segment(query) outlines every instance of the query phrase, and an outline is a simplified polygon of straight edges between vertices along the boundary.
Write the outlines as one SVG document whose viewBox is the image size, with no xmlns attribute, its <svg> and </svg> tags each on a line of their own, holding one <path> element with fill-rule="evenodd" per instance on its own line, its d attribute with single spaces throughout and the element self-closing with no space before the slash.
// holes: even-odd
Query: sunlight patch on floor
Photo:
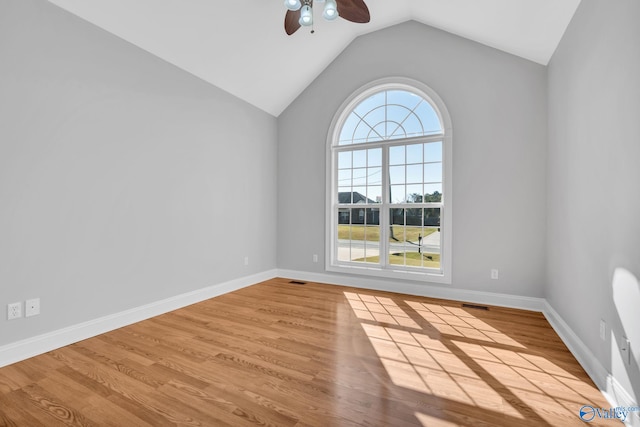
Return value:
<svg viewBox="0 0 640 427">
<path fill-rule="evenodd" d="M 419 412 L 415 412 L 414 415 L 424 427 L 457 427 L 460 425 L 455 423 L 448 421 L 426 414 L 421 413 Z"/>
<path fill-rule="evenodd" d="M 581 406 L 598 400 L 598 393 L 591 387 L 587 387 L 573 375 L 542 356 L 529 354 L 477 344 L 452 340 L 451 342 L 471 358 L 505 387 L 516 397 L 524 401 L 537 403 L 536 407 L 544 407 L 545 411 L 536 411 L 540 417 L 549 421 L 557 420 L 558 415 L 566 417 L 568 422 L 575 422 L 578 411 Z M 550 418 L 549 413 L 555 415 Z"/>
<path fill-rule="evenodd" d="M 521 414 L 505 401 L 502 396 L 483 380 L 468 366 L 438 340 L 416 332 L 398 331 L 391 327 L 361 323 L 362 327 L 393 383 L 398 386 L 450 400 L 491 410 L 515 417 L 522 418 Z"/>
<path fill-rule="evenodd" d="M 348 302 L 358 318 L 362 320 L 367 320 L 419 329 L 419 325 L 406 314 L 394 301 L 389 298 L 346 292 L 344 292 Z"/>
<path fill-rule="evenodd" d="M 442 334 L 491 342 L 517 347 L 526 348 L 510 337 L 494 328 L 465 310 L 461 308 L 428 303 L 423 303 L 412 301 L 404 301 L 408 305 Z"/>
</svg>

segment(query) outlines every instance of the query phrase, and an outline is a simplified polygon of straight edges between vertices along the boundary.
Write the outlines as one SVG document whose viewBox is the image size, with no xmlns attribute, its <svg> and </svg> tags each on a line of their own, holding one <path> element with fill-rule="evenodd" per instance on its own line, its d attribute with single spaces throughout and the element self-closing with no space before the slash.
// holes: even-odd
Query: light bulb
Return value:
<svg viewBox="0 0 640 427">
<path fill-rule="evenodd" d="M 312 9 L 309 5 L 306 5 L 301 8 L 299 23 L 303 26 L 309 26 L 313 24 L 313 20 Z"/>
<path fill-rule="evenodd" d="M 335 20 L 339 15 L 337 8 L 336 1 L 334 0 L 326 0 L 326 3 L 324 8 L 323 17 L 327 20 L 332 21 L 330 20 Z"/>
<path fill-rule="evenodd" d="M 295 11 L 299 10 L 301 8 L 301 4 L 300 0 L 285 0 L 284 3 L 285 6 L 288 10 Z"/>
</svg>

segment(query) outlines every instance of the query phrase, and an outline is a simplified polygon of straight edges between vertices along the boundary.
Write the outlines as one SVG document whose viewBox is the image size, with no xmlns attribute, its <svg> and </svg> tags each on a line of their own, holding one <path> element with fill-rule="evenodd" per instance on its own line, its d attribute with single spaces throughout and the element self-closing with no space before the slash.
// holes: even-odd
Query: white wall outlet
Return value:
<svg viewBox="0 0 640 427">
<path fill-rule="evenodd" d="M 313 254 L 313 257 L 312 258 L 314 263 L 317 263 L 318 261 L 318 256 L 317 254 Z"/>
<path fill-rule="evenodd" d="M 491 269 L 491 279 L 498 280 L 499 278 L 499 270 L 497 269 Z"/>
<path fill-rule="evenodd" d="M 631 360 L 631 352 L 630 341 L 627 339 L 623 337 L 622 340 L 622 345 L 620 351 L 623 362 L 628 366 L 630 366 Z"/>
<path fill-rule="evenodd" d="M 246 256 L 244 258 L 244 265 L 247 266 L 249 265 L 249 258 L 250 257 Z"/>
<path fill-rule="evenodd" d="M 599 331 L 600 339 L 603 341 L 605 341 L 606 337 L 606 323 L 602 318 L 600 321 L 600 327 Z"/>
<path fill-rule="evenodd" d="M 36 299 L 32 299 L 26 300 L 25 305 L 25 317 L 29 317 L 37 315 L 41 314 L 40 313 L 40 299 L 38 298 L 34 298 Z"/>
<path fill-rule="evenodd" d="M 7 319 L 10 320 L 16 319 L 22 317 L 22 303 L 20 302 L 16 302 L 18 303 L 14 303 L 8 304 L 7 309 Z"/>
</svg>

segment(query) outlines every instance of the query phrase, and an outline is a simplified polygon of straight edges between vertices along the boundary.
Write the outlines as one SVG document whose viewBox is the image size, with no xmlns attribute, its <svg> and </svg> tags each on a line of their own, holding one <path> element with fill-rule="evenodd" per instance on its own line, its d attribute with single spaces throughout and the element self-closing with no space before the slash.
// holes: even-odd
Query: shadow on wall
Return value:
<svg viewBox="0 0 640 427">
<path fill-rule="evenodd" d="M 633 401 L 638 402 L 640 394 L 640 284 L 637 277 L 627 269 L 618 267 L 614 271 L 612 281 L 612 294 L 617 317 L 613 320 L 618 325 L 612 325 L 611 332 L 612 337 L 611 344 L 611 374 L 620 382 L 620 378 L 626 378 L 630 384 Z M 629 356 L 622 349 L 626 347 L 626 339 L 630 340 Z M 621 335 L 616 335 L 614 331 L 621 331 Z M 616 400 L 620 401 L 619 396 L 615 396 Z"/>
</svg>

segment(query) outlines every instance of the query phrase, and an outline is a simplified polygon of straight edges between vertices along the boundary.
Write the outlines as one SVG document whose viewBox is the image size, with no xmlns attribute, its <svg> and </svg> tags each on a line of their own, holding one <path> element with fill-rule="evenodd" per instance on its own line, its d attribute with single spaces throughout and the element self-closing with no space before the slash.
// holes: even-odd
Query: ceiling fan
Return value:
<svg viewBox="0 0 640 427">
<path fill-rule="evenodd" d="M 315 4 L 324 3 L 323 17 L 330 21 L 340 17 L 346 20 L 357 23 L 366 23 L 370 21 L 370 14 L 368 8 L 363 0 L 315 0 Z M 285 0 L 284 3 L 288 10 L 285 16 L 284 26 L 287 34 L 291 35 L 295 32 L 302 26 L 311 26 L 313 23 L 313 10 L 314 0 Z"/>
</svg>

